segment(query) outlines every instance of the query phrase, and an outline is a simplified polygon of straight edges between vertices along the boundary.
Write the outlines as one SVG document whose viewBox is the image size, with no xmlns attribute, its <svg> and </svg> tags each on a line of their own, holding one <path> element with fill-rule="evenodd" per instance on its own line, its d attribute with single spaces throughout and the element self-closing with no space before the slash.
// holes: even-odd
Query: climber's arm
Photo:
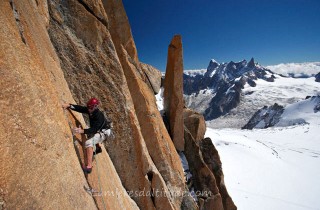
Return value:
<svg viewBox="0 0 320 210">
<path fill-rule="evenodd" d="M 89 111 L 88 113 L 88 108 L 84 106 L 76 105 L 68 103 L 66 103 L 61 106 L 65 109 L 70 109 L 74 111 L 82 113 L 87 113 L 88 115 Z"/>
</svg>

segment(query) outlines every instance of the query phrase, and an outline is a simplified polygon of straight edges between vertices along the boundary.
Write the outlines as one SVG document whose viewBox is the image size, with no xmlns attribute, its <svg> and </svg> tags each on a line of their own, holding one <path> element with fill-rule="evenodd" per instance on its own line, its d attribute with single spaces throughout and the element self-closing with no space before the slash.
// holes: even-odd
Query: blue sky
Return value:
<svg viewBox="0 0 320 210">
<path fill-rule="evenodd" d="M 262 65 L 270 65 L 282 63 L 320 61 L 320 0 L 203 0 L 141 0 L 137 1 L 129 0 L 123 0 L 137 48 L 140 61 L 150 64 L 162 71 L 166 68 L 168 46 L 174 34 L 182 34 L 184 57 L 184 69 L 195 69 L 206 68 L 212 58 L 220 62 L 239 61 L 244 59 L 248 60 L 252 57 Z"/>
</svg>

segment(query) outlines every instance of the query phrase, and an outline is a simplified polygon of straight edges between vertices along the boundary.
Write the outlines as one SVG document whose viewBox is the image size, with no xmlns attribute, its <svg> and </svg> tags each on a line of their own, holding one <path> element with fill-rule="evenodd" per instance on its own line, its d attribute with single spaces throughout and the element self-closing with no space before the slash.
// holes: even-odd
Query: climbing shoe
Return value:
<svg viewBox="0 0 320 210">
<path fill-rule="evenodd" d="M 92 172 L 92 168 L 93 167 L 89 168 L 85 166 L 83 166 L 82 168 L 84 172 L 84 173 L 89 174 Z"/>
<path fill-rule="evenodd" d="M 99 144 L 96 144 L 96 148 L 94 154 L 95 155 L 96 155 L 102 152 L 102 149 Z"/>
</svg>

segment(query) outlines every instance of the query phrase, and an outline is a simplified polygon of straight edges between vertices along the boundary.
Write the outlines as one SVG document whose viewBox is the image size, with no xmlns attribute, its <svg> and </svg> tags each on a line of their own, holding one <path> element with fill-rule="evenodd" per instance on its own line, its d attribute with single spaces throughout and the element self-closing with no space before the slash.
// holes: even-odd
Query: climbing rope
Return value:
<svg viewBox="0 0 320 210">
<path fill-rule="evenodd" d="M 95 162 L 96 160 L 97 171 L 98 177 L 99 191 L 97 191 L 90 187 L 88 183 L 88 185 L 89 187 L 84 186 L 84 189 L 92 196 L 101 196 L 102 202 L 105 210 L 107 210 L 106 205 L 104 199 L 102 195 L 101 181 L 100 178 L 98 162 L 97 158 L 95 158 L 96 152 L 96 146 L 95 142 L 93 142 L 94 148 L 93 146 L 94 153 L 94 157 L 93 155 Z M 72 129 L 72 124 L 66 113 L 66 111 L 64 108 L 64 114 L 67 119 L 69 127 L 72 133 L 72 137 L 76 136 L 75 135 Z M 77 141 L 73 140 L 73 143 L 76 144 L 76 142 Z M 78 121 L 77 118 L 76 120 Z"/>
</svg>

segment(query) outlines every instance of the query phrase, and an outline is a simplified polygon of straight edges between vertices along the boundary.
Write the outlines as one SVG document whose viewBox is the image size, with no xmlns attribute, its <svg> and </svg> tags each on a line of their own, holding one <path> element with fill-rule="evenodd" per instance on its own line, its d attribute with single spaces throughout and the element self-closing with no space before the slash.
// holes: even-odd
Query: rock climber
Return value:
<svg viewBox="0 0 320 210">
<path fill-rule="evenodd" d="M 94 149 L 94 145 L 97 145 L 95 152 L 96 154 L 102 151 L 100 147 L 99 148 L 99 143 L 103 142 L 104 140 L 112 137 L 111 124 L 110 120 L 100 111 L 98 107 L 99 103 L 99 100 L 95 98 L 91 98 L 87 103 L 87 106 L 83 106 L 66 103 L 61 106 L 65 109 L 70 109 L 77 112 L 84 113 L 89 115 L 90 127 L 86 129 L 78 128 L 73 128 L 73 132 L 81 134 L 87 134 L 88 139 L 85 143 L 86 152 L 87 156 L 87 165 L 83 165 L 83 171 L 88 174 L 92 172 L 92 161 Z"/>
</svg>

